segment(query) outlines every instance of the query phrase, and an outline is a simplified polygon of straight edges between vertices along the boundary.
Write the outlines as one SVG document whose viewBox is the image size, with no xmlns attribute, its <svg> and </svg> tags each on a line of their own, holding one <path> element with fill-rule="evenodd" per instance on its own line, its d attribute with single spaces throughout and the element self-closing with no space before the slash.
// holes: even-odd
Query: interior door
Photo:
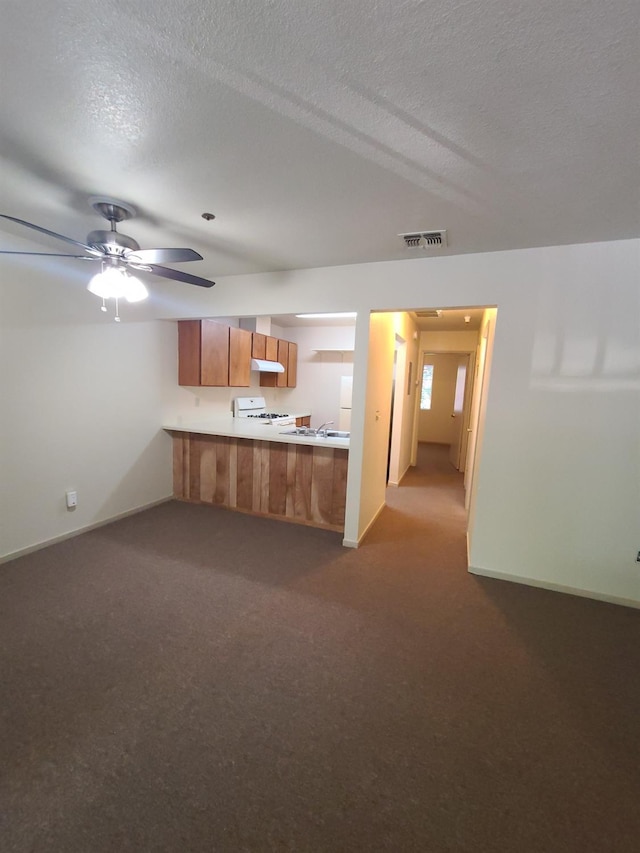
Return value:
<svg viewBox="0 0 640 853">
<path fill-rule="evenodd" d="M 458 470 L 464 470 L 463 448 L 466 437 L 465 420 L 465 394 L 467 382 L 467 373 L 469 365 L 469 354 L 459 356 L 458 360 L 453 410 L 451 416 L 454 420 L 449 454 L 450 463 Z"/>
</svg>

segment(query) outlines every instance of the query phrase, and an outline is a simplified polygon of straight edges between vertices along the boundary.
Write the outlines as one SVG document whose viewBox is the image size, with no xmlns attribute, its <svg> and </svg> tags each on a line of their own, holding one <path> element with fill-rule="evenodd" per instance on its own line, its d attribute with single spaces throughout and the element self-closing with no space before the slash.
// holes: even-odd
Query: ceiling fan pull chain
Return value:
<svg viewBox="0 0 640 853">
<path fill-rule="evenodd" d="M 115 298 L 115 315 L 114 320 L 119 323 L 120 321 L 119 310 L 118 308 L 119 300 L 117 296 Z"/>
<path fill-rule="evenodd" d="M 102 303 L 101 310 L 102 312 L 106 312 L 107 310 L 105 297 L 102 297 Z"/>
</svg>

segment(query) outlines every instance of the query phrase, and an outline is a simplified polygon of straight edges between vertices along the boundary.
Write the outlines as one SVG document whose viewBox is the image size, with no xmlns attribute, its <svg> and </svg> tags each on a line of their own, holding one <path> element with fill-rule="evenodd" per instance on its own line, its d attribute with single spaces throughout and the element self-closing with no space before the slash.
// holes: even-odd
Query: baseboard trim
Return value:
<svg viewBox="0 0 640 853">
<path fill-rule="evenodd" d="M 369 531 L 378 518 L 382 511 L 387 504 L 383 501 L 379 508 L 374 515 L 362 533 L 357 540 L 343 539 L 342 543 L 344 547 L 354 548 L 358 548 Z"/>
<path fill-rule="evenodd" d="M 411 467 L 412 467 L 411 462 L 405 469 L 399 478 L 397 482 L 389 480 L 387 484 L 388 486 L 397 487 L 401 485 L 402 481 Z"/>
<path fill-rule="evenodd" d="M 616 605 L 640 609 L 640 601 L 606 594 L 595 591 L 582 589 L 537 579 L 514 575 L 483 568 L 469 566 L 469 573 L 479 576 L 540 588 L 560 593 L 573 595 Z"/>
<path fill-rule="evenodd" d="M 0 556 L 0 565 L 13 560 L 82 534 L 144 511 L 173 500 L 172 495 L 125 511 L 105 519 L 76 529 L 60 535 L 10 553 L 6 555 Z"/>
</svg>

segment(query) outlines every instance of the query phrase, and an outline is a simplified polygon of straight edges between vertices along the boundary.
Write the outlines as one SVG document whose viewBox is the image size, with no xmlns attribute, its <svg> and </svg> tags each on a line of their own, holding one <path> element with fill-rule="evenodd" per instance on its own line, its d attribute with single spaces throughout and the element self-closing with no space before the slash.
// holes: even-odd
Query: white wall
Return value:
<svg viewBox="0 0 640 853">
<path fill-rule="evenodd" d="M 340 377 L 353 375 L 353 354 L 355 338 L 355 326 L 325 326 L 293 327 L 283 329 L 282 337 L 298 343 L 298 370 L 297 387 L 286 391 L 280 396 L 285 411 L 301 411 L 310 410 L 312 414 L 312 424 L 315 428 L 328 421 L 333 421 L 337 426 L 339 418 Z"/>
<path fill-rule="evenodd" d="M 580 590 L 593 595 L 640 602 L 640 573 L 636 560 L 640 506 L 640 287 L 640 240 L 432 258 L 224 278 L 210 291 L 154 282 L 152 299 L 144 306 L 127 306 L 124 324 L 136 319 L 247 315 L 247 305 L 256 314 L 355 309 L 364 317 L 371 309 L 395 311 L 418 307 L 496 305 L 498 312 L 482 454 L 474 487 L 477 497 L 470 556 L 474 569 L 510 578 Z M 3 510 L 11 508 L 14 492 L 19 497 L 10 522 L 21 530 L 4 553 L 23 542 L 38 541 L 65 529 L 67 516 L 33 515 L 41 467 L 66 437 L 55 402 L 45 393 L 45 381 L 32 374 L 54 353 L 40 350 L 35 327 L 50 309 L 59 319 L 59 332 L 48 339 L 48 350 L 66 346 L 62 324 L 95 322 L 74 316 L 75 306 L 85 302 L 74 267 L 75 281 L 68 273 L 60 287 L 48 276 L 52 296 L 45 309 L 33 301 L 47 298 L 33 275 L 3 282 L 3 310 L 13 337 L 7 345 L 3 328 L 3 448 L 8 444 L 3 473 Z M 125 474 L 142 458 L 135 479 L 149 481 L 144 495 L 128 494 L 118 507 L 165 493 L 165 473 L 156 471 L 166 456 L 153 445 L 148 457 L 142 452 L 153 440 L 152 424 L 160 423 L 158 360 L 169 359 L 162 331 L 139 328 L 120 349 L 110 332 L 67 329 L 80 359 L 92 342 L 98 355 L 107 353 L 120 377 L 132 368 L 137 378 L 126 395 L 131 411 L 117 412 L 120 392 L 114 376 L 104 383 L 105 396 L 115 401 L 115 417 L 105 411 L 106 422 L 93 418 L 89 452 L 84 454 L 87 479 L 101 484 L 94 515 L 107 504 Z M 345 533 L 357 528 L 365 435 L 368 323 L 358 318 L 354 364 L 354 405 Z M 67 358 L 66 401 L 86 413 L 85 385 L 79 366 Z M 46 510 L 70 483 L 46 475 Z M 132 436 L 113 432 L 129 414 L 137 425 Z M 18 355 L 36 345 L 41 358 L 21 364 Z M 33 445 L 48 440 L 51 450 L 32 457 Z M 44 425 L 33 430 L 30 419 L 35 410 Z M 79 433 L 80 447 L 86 447 L 87 431 Z M 114 474 L 103 470 L 112 462 L 119 468 Z M 107 449 L 106 463 L 93 450 Z M 21 399 L 33 388 L 32 405 Z M 139 363 L 141 349 L 147 349 L 143 364 Z M 157 344 L 157 357 L 147 350 Z"/>
<path fill-rule="evenodd" d="M 393 422 L 389 474 L 389 485 L 398 485 L 411 464 L 413 447 L 414 420 L 416 405 L 416 398 L 419 392 L 420 361 L 419 346 L 419 335 L 415 322 L 407 312 L 399 312 L 394 315 L 394 327 L 396 350 L 395 386 L 393 405 Z"/>
<path fill-rule="evenodd" d="M 478 341 L 479 331 L 470 330 L 468 331 L 449 331 L 445 332 L 423 331 L 420 335 L 420 347 L 423 352 L 471 352 L 475 351 Z"/>
<path fill-rule="evenodd" d="M 476 475 L 476 458 L 481 453 L 486 417 L 486 407 L 490 382 L 497 313 L 496 308 L 488 308 L 484 310 L 475 359 L 474 374 L 469 422 L 468 449 L 464 480 L 465 490 L 465 506 L 468 510 L 469 532 L 468 540 L 470 545 L 475 521 L 475 507 L 477 499 L 477 491 L 474 487 L 474 479 Z"/>
<path fill-rule="evenodd" d="M 364 423 L 362 434 L 362 473 L 357 541 L 360 541 L 385 504 L 386 474 L 389 444 L 391 405 L 391 390 L 393 375 L 395 332 L 393 314 L 372 314 L 370 318 Z"/>
<path fill-rule="evenodd" d="M 0 558 L 171 496 L 171 440 L 160 428 L 164 395 L 175 379 L 175 324 L 159 321 L 116 324 L 98 311 L 82 317 L 82 291 L 76 304 L 66 298 L 64 283 L 33 278 L 18 270 L 3 282 L 0 345 L 2 415 L 0 423 L 0 467 L 2 486 L 0 497 Z M 78 490 L 78 506 L 70 512 L 65 505 L 65 490 Z"/>
</svg>

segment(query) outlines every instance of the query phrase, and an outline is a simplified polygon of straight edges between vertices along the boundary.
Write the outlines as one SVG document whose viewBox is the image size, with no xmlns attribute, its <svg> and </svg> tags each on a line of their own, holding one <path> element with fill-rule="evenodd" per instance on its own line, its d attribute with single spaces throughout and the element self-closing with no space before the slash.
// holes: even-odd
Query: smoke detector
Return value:
<svg viewBox="0 0 640 853">
<path fill-rule="evenodd" d="M 446 247 L 447 243 L 446 234 L 446 230 L 429 231 L 402 233 L 398 235 L 403 238 L 407 248 L 412 248 L 435 249 Z"/>
</svg>

